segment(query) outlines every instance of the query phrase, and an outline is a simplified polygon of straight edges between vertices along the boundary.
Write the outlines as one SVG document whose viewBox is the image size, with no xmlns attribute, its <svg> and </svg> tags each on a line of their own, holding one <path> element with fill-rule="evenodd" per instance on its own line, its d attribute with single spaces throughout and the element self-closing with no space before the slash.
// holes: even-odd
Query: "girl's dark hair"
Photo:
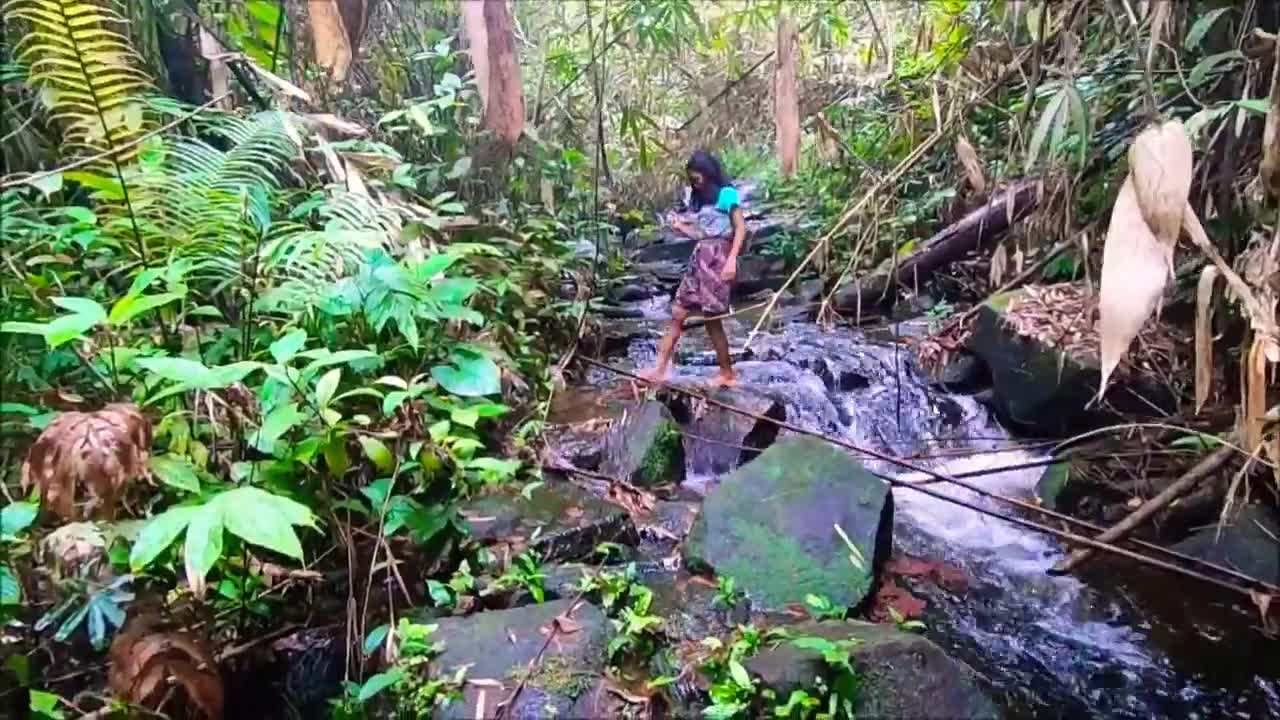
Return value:
<svg viewBox="0 0 1280 720">
<path fill-rule="evenodd" d="M 692 209 L 696 210 L 706 205 L 713 205 L 717 202 L 720 190 L 724 187 L 732 185 L 732 180 L 724 170 L 719 160 L 712 154 L 705 150 L 697 150 L 690 157 L 686 165 L 686 171 L 695 171 L 702 175 L 705 181 L 702 191 L 691 187 L 690 202 Z"/>
</svg>

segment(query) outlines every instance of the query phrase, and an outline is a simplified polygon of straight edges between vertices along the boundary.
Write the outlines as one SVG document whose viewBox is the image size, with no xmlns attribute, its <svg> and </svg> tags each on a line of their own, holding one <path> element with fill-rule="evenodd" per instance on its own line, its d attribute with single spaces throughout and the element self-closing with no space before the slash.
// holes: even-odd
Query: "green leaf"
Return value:
<svg viewBox="0 0 1280 720">
<path fill-rule="evenodd" d="M 474 428 L 479 419 L 479 414 L 472 408 L 455 408 L 451 414 L 451 420 L 455 423 L 470 428 Z"/>
<path fill-rule="evenodd" d="M 456 160 L 446 177 L 451 180 L 456 180 L 466 175 L 470 172 L 472 164 L 472 160 L 469 156 L 465 156 Z"/>
<path fill-rule="evenodd" d="M 224 520 L 219 507 L 210 502 L 193 515 L 187 529 L 184 551 L 184 562 L 186 575 L 190 586 L 195 587 L 201 583 L 222 555 Z"/>
<path fill-rule="evenodd" d="M 203 508 L 197 507 L 174 507 L 154 517 L 143 526 L 131 550 L 129 561 L 131 569 L 135 572 L 141 571 L 173 543 L 180 533 L 187 528 L 192 519 Z"/>
<path fill-rule="evenodd" d="M 1185 48 L 1189 49 L 1193 49 L 1199 46 L 1204 37 L 1220 16 L 1235 8 L 1229 7 L 1223 7 L 1211 11 L 1198 18 L 1188 31 L 1183 43 Z"/>
<path fill-rule="evenodd" d="M 393 669 L 388 671 L 371 676 L 361 687 L 357 695 L 357 701 L 362 704 L 389 687 L 399 682 L 405 676 L 401 669 Z"/>
<path fill-rule="evenodd" d="M 138 358 L 135 363 L 148 371 L 165 379 L 179 383 L 184 387 L 204 389 L 213 389 L 219 387 L 218 378 L 211 370 L 202 363 L 184 358 L 162 357 Z"/>
<path fill-rule="evenodd" d="M 363 646 L 364 654 L 367 656 L 371 655 L 382 645 L 388 634 L 390 629 L 390 624 L 382 624 L 371 631 L 366 638 Z"/>
<path fill-rule="evenodd" d="M 301 509 L 309 525 L 312 520 L 310 511 L 303 506 L 255 487 L 245 486 L 218 495 L 210 502 L 217 504 L 225 529 L 247 542 L 268 549 L 300 561 L 303 555 L 300 542 L 292 526 L 300 519 L 297 510 L 280 512 L 291 505 Z M 284 499 L 288 504 L 281 504 Z"/>
<path fill-rule="evenodd" d="M 163 483 L 172 487 L 194 493 L 200 493 L 200 485 L 195 466 L 186 457 L 170 453 L 164 455 L 152 456 L 148 463 L 151 470 Z"/>
<path fill-rule="evenodd" d="M 360 435 L 358 439 L 366 456 L 380 472 L 391 472 L 395 465 L 395 460 L 391 452 L 381 440 L 367 435 Z"/>
<path fill-rule="evenodd" d="M 16 539 L 17 534 L 28 528 L 35 520 L 38 515 L 39 508 L 37 504 L 29 502 L 14 502 L 5 506 L 0 512 L 0 540 L 11 540 Z"/>
<path fill-rule="evenodd" d="M 278 339 L 269 346 L 269 352 L 278 363 L 285 364 L 290 360 L 302 349 L 307 339 L 307 332 L 303 329 L 295 329 L 295 330 Z"/>
<path fill-rule="evenodd" d="M 424 281 L 433 279 L 437 275 L 444 272 L 458 260 L 460 256 L 449 253 L 438 253 L 428 258 L 414 269 L 415 275 Z"/>
<path fill-rule="evenodd" d="M 1051 130 L 1062 123 L 1063 107 L 1067 97 L 1065 86 L 1052 96 L 1041 115 L 1030 141 L 1024 165 L 1029 168 L 1035 165 L 1039 158 L 1041 149 Z"/>
<path fill-rule="evenodd" d="M 1269 100 L 1266 98 L 1256 98 L 1254 99 L 1241 99 L 1233 101 L 1235 106 L 1242 109 L 1256 114 L 1265 116 L 1268 112 L 1269 106 Z"/>
<path fill-rule="evenodd" d="M 60 191 L 63 186 L 63 177 L 60 171 L 31 180 L 27 181 L 28 184 L 36 188 L 43 194 L 46 201 L 50 199 L 52 195 Z"/>
<path fill-rule="evenodd" d="M 734 682 L 742 688 L 749 689 L 753 686 L 752 681 L 749 674 L 738 660 L 729 660 L 729 666 L 730 672 Z"/>
<path fill-rule="evenodd" d="M 21 586 L 16 575 L 10 566 L 6 565 L 0 565 L 0 606 L 10 606 L 20 604 L 22 599 L 21 590 Z"/>
<path fill-rule="evenodd" d="M 182 298 L 185 295 L 178 293 L 164 293 L 154 295 L 134 296 L 126 295 L 114 304 L 107 321 L 114 326 L 120 326 L 137 316 L 152 309 Z"/>
<path fill-rule="evenodd" d="M 335 368 L 321 377 L 316 386 L 316 400 L 318 405 L 323 408 L 328 406 L 339 384 L 342 372 L 340 368 Z"/>
<path fill-rule="evenodd" d="M 74 314 L 90 319 L 96 324 L 107 319 L 107 312 L 104 307 L 92 299 L 75 297 L 56 297 L 51 299 L 54 304 L 70 311 Z"/>
<path fill-rule="evenodd" d="M 1191 87 L 1195 87 L 1203 83 L 1211 72 L 1224 63 L 1237 60 L 1241 61 L 1245 59 L 1243 53 L 1238 50 L 1232 50 L 1205 57 L 1190 70 L 1188 77 L 1188 83 Z"/>
<path fill-rule="evenodd" d="M 500 371 L 497 365 L 488 357 L 482 354 L 459 351 L 453 355 L 453 366 L 437 366 L 431 369 L 432 376 L 446 391 L 462 397 L 471 397 L 497 394 L 501 392 Z"/>
<path fill-rule="evenodd" d="M 291 429 L 305 420 L 305 415 L 300 411 L 297 402 L 289 402 L 274 409 L 264 418 L 260 427 L 254 438 L 254 447 L 263 452 L 270 453 L 278 439 Z"/>
</svg>

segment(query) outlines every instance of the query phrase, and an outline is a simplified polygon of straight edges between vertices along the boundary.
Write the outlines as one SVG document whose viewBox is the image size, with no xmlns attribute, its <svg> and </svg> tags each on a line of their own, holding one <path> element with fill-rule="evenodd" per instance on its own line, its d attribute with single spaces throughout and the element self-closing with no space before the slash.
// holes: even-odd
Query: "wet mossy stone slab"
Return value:
<svg viewBox="0 0 1280 720">
<path fill-rule="evenodd" d="M 1271 584 L 1280 585 L 1280 537 L 1280 519 L 1274 511 L 1257 504 L 1243 506 L 1219 531 L 1217 525 L 1200 530 L 1173 546 L 1173 550 L 1219 565 L 1235 569 L 1245 574 Z"/>
<path fill-rule="evenodd" d="M 513 489 L 477 497 L 465 503 L 460 512 L 473 539 L 483 545 L 505 542 L 528 547 L 539 554 L 544 562 L 562 562 L 589 558 L 600 543 L 610 542 L 628 546 L 635 546 L 639 540 L 633 521 L 624 508 L 594 496 L 582 488 L 562 480 L 550 480 L 537 487 L 526 497 Z"/>
<path fill-rule="evenodd" d="M 683 482 L 686 457 L 681 430 L 664 404 L 656 401 L 647 401 L 637 408 L 611 430 L 606 440 L 603 467 L 604 474 L 644 487 Z"/>
<path fill-rule="evenodd" d="M 1100 384 L 1100 366 L 1097 356 L 1068 353 L 1047 346 L 1035 339 L 1021 335 L 1006 323 L 1005 314 L 1022 290 L 995 295 L 980 307 L 967 348 L 982 359 L 990 372 L 995 409 L 1005 425 L 1024 433 L 1049 436 L 1069 434 L 1123 416 L 1147 417 L 1176 410 L 1176 400 L 1169 389 L 1151 381 L 1115 376 L 1106 394 L 1106 409 L 1089 405 Z"/>
<path fill-rule="evenodd" d="M 1063 461 L 1046 466 L 1036 486 L 1036 493 L 1041 505 L 1051 510 L 1059 510 L 1064 508 L 1064 493 L 1067 488 L 1071 475 L 1072 463 L 1064 458 Z"/>
<path fill-rule="evenodd" d="M 682 550 L 689 570 L 731 576 L 759 609 L 781 610 L 789 603 L 802 603 L 807 594 L 824 595 L 840 606 L 858 607 L 871 593 L 876 570 L 887 559 L 892 543 L 893 503 L 889 486 L 836 447 L 812 437 L 800 436 L 780 440 L 752 462 L 729 474 L 709 493 Z M 856 565 L 836 526 L 843 531 L 861 554 L 861 566 Z"/>
<path fill-rule="evenodd" d="M 924 720 L 946 720 L 1000 718 L 1000 712 L 978 684 L 976 674 L 965 664 L 949 657 L 935 644 L 921 635 L 899 631 L 894 625 L 844 621 L 806 622 L 786 628 L 791 637 L 819 637 L 830 641 L 853 640 L 857 643 L 851 651 L 852 663 L 861 681 L 855 710 L 858 718 L 908 718 Z M 828 672 L 819 652 L 798 648 L 787 639 L 743 661 L 746 669 L 781 698 L 787 698 L 792 690 L 813 687 L 815 678 Z"/>
<path fill-rule="evenodd" d="M 759 456 L 760 452 L 773 443 L 778 434 L 778 425 L 724 409 L 679 392 L 669 391 L 663 395 L 674 416 L 689 432 L 685 439 L 686 465 L 692 473 L 721 475 L 729 472 Z M 708 394 L 713 400 L 779 421 L 786 421 L 786 409 L 777 399 L 747 387 L 718 389 Z M 676 387 L 703 392 L 701 388 L 690 385 Z"/>
<path fill-rule="evenodd" d="M 607 620 L 598 607 L 581 601 L 561 600 L 545 603 L 438 620 L 432 638 L 443 644 L 443 650 L 431 663 L 433 677 L 451 677 L 461 667 L 468 666 L 465 679 L 496 681 L 500 687 L 488 683 L 466 686 L 463 699 L 438 710 L 434 717 L 454 719 L 489 717 L 499 704 L 508 698 L 523 679 L 526 683 L 518 707 L 522 708 L 520 716 L 528 718 L 555 717 L 544 706 L 565 710 L 585 690 L 593 678 L 604 671 L 609 630 Z M 551 632 L 557 615 L 572 620 L 572 632 L 562 625 L 553 642 L 547 643 L 547 633 Z M 482 701 L 486 710 L 485 714 L 476 715 Z M 523 697 L 531 688 L 537 691 L 527 700 Z"/>
</svg>

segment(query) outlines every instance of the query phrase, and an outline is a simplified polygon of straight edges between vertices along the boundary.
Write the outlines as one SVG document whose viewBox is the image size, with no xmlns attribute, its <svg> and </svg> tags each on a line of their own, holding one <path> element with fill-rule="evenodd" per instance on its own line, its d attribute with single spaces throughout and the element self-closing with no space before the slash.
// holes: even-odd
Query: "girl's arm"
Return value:
<svg viewBox="0 0 1280 720">
<path fill-rule="evenodd" d="M 743 211 L 740 206 L 735 206 L 732 210 L 730 215 L 733 228 L 733 233 L 732 244 L 728 256 L 728 260 L 734 260 L 740 252 L 745 238 L 745 223 Z"/>
</svg>

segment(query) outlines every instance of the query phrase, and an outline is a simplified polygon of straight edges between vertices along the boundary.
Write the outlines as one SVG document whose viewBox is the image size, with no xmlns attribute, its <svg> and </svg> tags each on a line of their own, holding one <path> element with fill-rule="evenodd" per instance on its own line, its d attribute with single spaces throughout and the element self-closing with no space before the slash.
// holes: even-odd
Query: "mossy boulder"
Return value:
<svg viewBox="0 0 1280 720">
<path fill-rule="evenodd" d="M 453 719 L 484 717 L 508 697 L 523 680 L 526 684 L 517 707 L 519 716 L 527 718 L 555 717 L 547 706 L 564 712 L 585 691 L 593 678 L 604 671 L 609 630 L 607 620 L 598 608 L 588 603 L 562 600 L 439 620 L 432 638 L 443 643 L 443 652 L 430 663 L 435 677 L 450 677 L 461 667 L 468 666 L 465 677 L 469 680 L 490 680 L 498 683 L 467 684 L 463 699 L 437 711 L 435 717 Z M 552 632 L 557 617 L 564 617 L 573 622 L 562 624 L 553 642 L 547 643 L 547 633 Z M 483 705 L 488 711 L 478 715 L 476 710 Z"/>
<path fill-rule="evenodd" d="M 779 425 L 751 417 L 700 401 L 680 392 L 671 392 L 665 396 L 675 418 L 690 431 L 684 441 L 690 472 L 719 475 L 730 472 L 755 458 L 777 438 Z M 747 387 L 738 388 L 718 389 L 709 394 L 711 398 L 724 404 L 779 421 L 786 420 L 786 410 L 776 399 Z M 690 385 L 686 389 L 697 389 Z"/>
<path fill-rule="evenodd" d="M 732 577 L 758 608 L 778 610 L 790 603 L 803 602 L 807 594 L 825 595 L 838 605 L 857 607 L 871 594 L 875 574 L 890 552 L 894 506 L 888 485 L 837 448 L 815 438 L 800 436 L 779 441 L 750 463 L 729 474 L 708 495 L 682 550 L 685 562 L 693 572 L 712 571 Z M 841 533 L 856 547 L 860 557 L 854 558 Z"/>
<path fill-rule="evenodd" d="M 1000 712 L 979 686 L 976 675 L 968 666 L 947 656 L 939 647 L 921 635 L 900 631 L 894 625 L 857 622 L 824 621 L 804 623 L 786 628 L 791 637 L 820 637 L 830 641 L 853 640 L 857 643 L 851 651 L 852 664 L 861 681 L 855 710 L 858 717 L 879 718 L 908 718 L 923 720 L 952 720 L 1000 717 Z M 781 698 L 787 698 L 792 690 L 812 687 L 816 678 L 827 674 L 827 667 L 817 651 L 803 649 L 785 640 L 775 647 L 767 649 L 744 661 L 746 669 Z"/>
<path fill-rule="evenodd" d="M 1200 530 L 1173 546 L 1172 550 L 1219 565 L 1236 569 L 1244 574 L 1280 586 L 1280 520 L 1275 512 L 1261 505 L 1251 504 L 1243 507 L 1223 525 L 1220 533 L 1217 524 Z"/>
<path fill-rule="evenodd" d="M 980 307 L 967 348 L 983 361 L 990 373 L 995 411 L 1006 426 L 1023 433 L 1044 436 L 1062 436 L 1128 415 L 1143 417 L 1175 411 L 1176 401 L 1170 390 L 1151 380 L 1122 373 L 1113 376 L 1104 405 L 1090 404 L 1098 391 L 1101 377 L 1099 358 L 1094 354 L 1061 350 L 1019 333 L 1006 320 L 1006 314 L 1024 290 L 995 295 Z"/>
<path fill-rule="evenodd" d="M 625 420 L 614 427 L 607 438 L 603 468 L 604 473 L 642 487 L 681 482 L 684 478 L 685 460 L 682 433 L 666 406 L 656 401 L 648 401 L 627 416 Z"/>
<path fill-rule="evenodd" d="M 507 543 L 518 548 L 526 546 L 537 552 L 544 562 L 562 562 L 589 558 L 600 543 L 609 542 L 630 546 L 637 544 L 639 539 L 634 523 L 625 509 L 594 496 L 581 488 L 561 480 L 551 480 L 526 494 L 505 490 L 471 499 L 460 510 L 473 540 L 483 545 Z"/>
</svg>

